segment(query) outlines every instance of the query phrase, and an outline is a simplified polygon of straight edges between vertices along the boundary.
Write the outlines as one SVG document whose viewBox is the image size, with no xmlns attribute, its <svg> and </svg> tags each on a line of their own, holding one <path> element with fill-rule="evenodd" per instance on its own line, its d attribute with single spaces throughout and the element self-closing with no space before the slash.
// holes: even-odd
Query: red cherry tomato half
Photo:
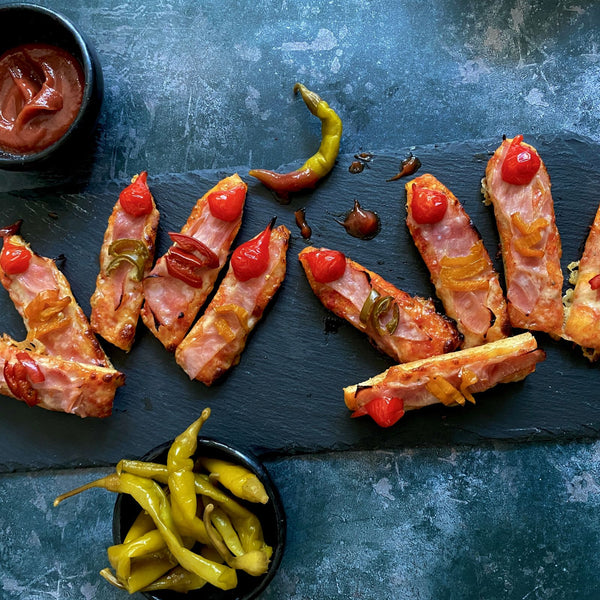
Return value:
<svg viewBox="0 0 600 600">
<path fill-rule="evenodd" d="M 442 220 L 446 212 L 448 205 L 448 200 L 446 195 L 440 191 L 419 187 L 414 183 L 412 187 L 413 193 L 411 204 L 411 210 L 412 216 L 416 223 L 421 224 L 434 224 Z"/>
<path fill-rule="evenodd" d="M 243 209 L 246 193 L 246 187 L 239 185 L 229 189 L 220 191 L 216 191 L 210 194 L 207 199 L 210 211 L 213 216 L 227 222 L 232 222 L 239 218 Z"/>
<path fill-rule="evenodd" d="M 395 424 L 404 414 L 404 403 L 402 399 L 397 397 L 390 397 L 380 396 L 374 398 L 367 404 L 353 413 L 351 417 L 358 417 L 367 414 L 381 427 L 389 427 Z"/>
<path fill-rule="evenodd" d="M 536 151 L 521 144 L 524 136 L 518 135 L 513 139 L 507 152 L 501 170 L 501 175 L 503 180 L 507 183 L 517 185 L 525 185 L 530 183 L 540 168 L 541 161 Z"/>
<path fill-rule="evenodd" d="M 256 237 L 237 247 L 234 251 L 231 258 L 231 265 L 234 273 L 237 279 L 242 282 L 257 277 L 265 272 L 268 266 L 270 256 L 269 247 L 270 238 L 273 222 L 271 222 L 267 228 Z"/>
<path fill-rule="evenodd" d="M 135 217 L 143 216 L 150 213 L 153 208 L 152 198 L 147 183 L 147 172 L 141 172 L 135 181 L 121 191 L 119 198 L 120 204 L 124 211 Z"/>
<path fill-rule="evenodd" d="M 590 286 L 592 290 L 596 290 L 600 288 L 600 274 L 591 278 L 589 281 Z"/>
<path fill-rule="evenodd" d="M 8 241 L 5 241 L 0 258 L 0 266 L 6 275 L 13 275 L 21 273 L 27 270 L 32 257 L 32 253 L 26 246 L 18 244 L 13 244 Z"/>
<path fill-rule="evenodd" d="M 306 257 L 308 263 L 314 279 L 319 283 L 330 283 L 342 277 L 346 268 L 346 258 L 344 254 L 338 251 L 332 250 L 319 250 L 309 253 Z"/>
</svg>

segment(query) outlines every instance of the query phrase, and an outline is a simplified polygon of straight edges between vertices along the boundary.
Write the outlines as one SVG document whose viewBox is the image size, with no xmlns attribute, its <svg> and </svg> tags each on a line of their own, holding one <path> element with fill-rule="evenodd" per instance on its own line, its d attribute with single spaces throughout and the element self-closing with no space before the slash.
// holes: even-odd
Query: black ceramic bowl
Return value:
<svg viewBox="0 0 600 600">
<path fill-rule="evenodd" d="M 286 526 L 284 509 L 278 492 L 266 469 L 256 457 L 209 438 L 199 437 L 196 456 L 217 458 L 241 465 L 255 473 L 263 484 L 269 497 L 268 503 L 264 504 L 246 502 L 237 498 L 235 499 L 253 512 L 260 519 L 266 543 L 273 547 L 273 552 L 267 573 L 258 577 L 254 577 L 238 570 L 238 586 L 232 590 L 224 591 L 207 584 L 201 589 L 183 594 L 170 591 L 152 592 L 143 593 L 147 598 L 155 600 L 249 600 L 257 598 L 273 578 L 282 558 L 285 544 Z M 122 543 L 129 529 L 140 510 L 139 505 L 129 496 L 119 494 L 116 501 L 113 516 L 113 538 L 116 545 Z M 171 442 L 159 446 L 148 453 L 141 460 L 166 464 L 167 455 Z"/>
<path fill-rule="evenodd" d="M 101 105 L 103 92 L 103 78 L 99 59 L 90 44 L 71 22 L 61 15 L 49 9 L 26 3 L 0 5 L 0 55 L 12 48 L 27 43 L 43 43 L 60 47 L 74 56 L 81 65 L 85 80 L 81 107 L 74 121 L 64 135 L 52 145 L 36 153 L 31 154 L 15 155 L 0 150 L 0 169 L 21 169 L 36 168 L 68 150 L 73 150 L 77 143 L 87 137 L 95 125 Z"/>
</svg>

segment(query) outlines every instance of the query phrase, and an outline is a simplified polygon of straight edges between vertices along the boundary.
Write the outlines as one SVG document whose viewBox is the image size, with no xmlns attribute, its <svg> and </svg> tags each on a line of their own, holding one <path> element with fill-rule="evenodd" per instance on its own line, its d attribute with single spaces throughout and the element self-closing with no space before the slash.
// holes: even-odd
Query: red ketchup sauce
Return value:
<svg viewBox="0 0 600 600">
<path fill-rule="evenodd" d="M 78 114 L 83 99 L 84 76 L 78 61 L 69 53 L 59 48 L 44 44 L 27 44 L 10 49 L 0 57 L 0 149 L 12 154 L 29 154 L 38 152 L 50 146 L 64 135 Z"/>
</svg>

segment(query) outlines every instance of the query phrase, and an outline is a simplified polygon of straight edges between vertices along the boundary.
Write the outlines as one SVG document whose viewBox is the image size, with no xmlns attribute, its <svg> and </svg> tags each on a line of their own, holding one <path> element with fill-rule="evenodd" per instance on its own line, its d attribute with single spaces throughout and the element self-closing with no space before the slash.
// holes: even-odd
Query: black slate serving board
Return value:
<svg viewBox="0 0 600 600">
<path fill-rule="evenodd" d="M 294 223 L 294 210 L 304 206 L 313 232 L 311 245 L 337 248 L 409 293 L 430 296 L 434 290 L 404 224 L 405 180 L 388 182 L 410 149 L 396 151 L 376 153 L 360 175 L 348 171 L 353 155 L 342 155 L 331 175 L 312 192 L 295 196 L 289 205 L 281 205 L 264 187 L 247 176 L 247 168 L 150 176 L 149 181 L 161 212 L 158 246 L 161 253 L 169 246 L 167 231 L 180 229 L 196 199 L 221 178 L 236 171 L 250 184 L 244 222 L 236 243 L 241 243 L 264 228 L 273 214 L 292 231 L 287 277 L 275 301 L 251 337 L 240 363 L 219 383 L 210 388 L 189 379 L 155 338 L 140 324 L 135 346 L 129 355 L 103 343 L 116 367 L 127 374 L 127 385 L 118 391 L 112 416 L 104 420 L 88 419 L 31 408 L 11 398 L 0 397 L 0 471 L 113 463 L 123 456 L 138 456 L 179 433 L 208 405 L 214 411 L 204 430 L 206 434 L 265 455 L 338 449 L 376 449 L 426 444 L 558 438 L 597 437 L 600 427 L 599 371 L 569 344 L 536 334 L 548 357 L 525 382 L 501 386 L 479 395 L 477 405 L 452 409 L 439 406 L 407 414 L 395 427 L 383 431 L 368 419 L 351 419 L 343 401 L 342 388 L 384 371 L 393 361 L 378 353 L 362 334 L 327 312 L 312 294 L 296 257 L 306 244 Z M 62 268 L 86 314 L 97 274 L 97 258 L 108 216 L 125 181 L 110 181 L 0 194 L 0 222 L 5 225 L 24 218 L 23 233 L 38 254 L 65 257 Z M 599 146 L 586 139 L 565 135 L 526 138 L 538 148 L 551 175 L 557 220 L 563 243 L 563 268 L 578 258 L 600 199 Z M 480 185 L 488 158 L 501 141 L 496 139 L 411 148 L 423 163 L 419 173 L 432 172 L 457 195 L 474 221 L 499 269 L 498 240 L 491 208 L 483 206 Z M 381 215 L 381 234 L 369 241 L 352 238 L 337 222 L 356 200 Z M 22 323 L 6 293 L 0 289 L 0 330 L 20 339 L 26 334 Z"/>
</svg>

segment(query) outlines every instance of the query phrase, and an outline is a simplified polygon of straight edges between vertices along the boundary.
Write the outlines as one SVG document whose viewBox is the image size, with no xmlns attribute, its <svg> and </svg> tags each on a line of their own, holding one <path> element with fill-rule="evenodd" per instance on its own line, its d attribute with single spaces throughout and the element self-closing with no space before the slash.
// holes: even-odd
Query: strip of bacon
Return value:
<svg viewBox="0 0 600 600">
<path fill-rule="evenodd" d="M 149 194 L 153 209 L 147 214 L 136 216 L 125 211 L 119 200 L 115 204 L 108 223 L 100 253 L 100 271 L 97 278 L 95 290 L 90 302 L 92 310 L 90 320 L 93 330 L 103 338 L 128 353 L 133 344 L 139 315 L 143 301 L 143 286 L 142 279 L 149 274 L 154 259 L 155 242 L 159 219 L 159 212 L 156 207 L 153 197 Z M 126 253 L 133 257 L 130 261 L 119 259 L 117 252 L 119 243 L 123 246 L 121 256 Z M 139 175 L 132 177 L 132 184 L 138 179 Z M 138 265 L 133 264 L 137 259 Z"/>
<path fill-rule="evenodd" d="M 36 340 L 42 343 L 47 353 L 67 360 L 100 366 L 110 367 L 111 363 L 98 342 L 87 318 L 73 296 L 69 283 L 52 259 L 39 256 L 31 250 L 29 244 L 19 235 L 15 234 L 3 237 L 3 249 L 11 247 L 22 247 L 32 254 L 26 269 L 16 274 L 7 274 L 0 265 L 0 281 L 8 292 L 16 308 L 23 318 L 28 334 L 28 340 Z"/>
<path fill-rule="evenodd" d="M 339 278 L 328 283 L 320 283 L 316 281 L 311 269 L 308 258 L 318 248 L 308 247 L 300 251 L 299 258 L 313 291 L 326 308 L 368 335 L 373 344 L 380 350 L 399 362 L 406 362 L 452 351 L 457 348 L 461 340 L 459 333 L 451 322 L 445 317 L 437 313 L 432 301 L 417 297 L 413 297 L 389 283 L 380 276 L 348 258 L 344 272 Z M 390 296 L 392 300 L 384 312 L 375 318 L 380 320 L 378 328 L 372 310 L 363 310 L 367 301 Z M 398 322 L 396 327 L 390 326 L 391 332 L 386 328 L 394 318 L 396 312 Z"/>
<path fill-rule="evenodd" d="M 507 383 L 521 380 L 534 371 L 537 363 L 545 359 L 545 351 L 538 349 L 536 339 L 528 332 L 519 335 L 444 355 L 395 366 L 364 382 L 344 388 L 344 397 L 347 407 L 357 416 L 369 413 L 369 404 L 383 398 L 396 400 L 400 405 L 399 417 L 406 411 L 418 409 L 437 403 L 442 403 L 449 406 L 464 404 L 466 399 L 473 402 L 472 394 L 489 389 L 500 383 Z"/>
<path fill-rule="evenodd" d="M 504 338 L 511 332 L 506 303 L 497 273 L 478 233 L 468 215 L 454 194 L 431 174 L 425 174 L 407 182 L 407 225 L 417 248 L 429 270 L 432 282 L 448 316 L 455 320 L 458 328 L 464 337 L 463 347 L 467 348 Z M 447 207 L 442 218 L 434 223 L 418 223 L 413 216 L 414 189 L 434 190 L 443 194 L 447 200 Z"/>
<path fill-rule="evenodd" d="M 600 285 L 600 236 L 600 207 L 599 207 L 586 241 L 584 251 L 574 274 L 576 278 L 574 290 L 568 290 L 565 297 L 566 313 L 566 319 L 563 337 L 574 342 L 583 348 L 585 354 L 590 361 L 596 361 L 600 356 Z"/>
<path fill-rule="evenodd" d="M 218 257 L 218 267 L 205 266 L 202 271 L 202 282 L 198 287 L 194 287 L 169 273 L 166 258 L 167 254 L 159 258 L 151 272 L 143 281 L 144 301 L 141 314 L 144 323 L 169 351 L 174 351 L 185 336 L 200 309 L 213 287 L 219 272 L 226 262 L 230 247 L 240 227 L 243 211 L 233 221 L 226 221 L 214 216 L 211 212 L 208 200 L 209 196 L 216 192 L 229 190 L 241 186 L 246 194 L 247 186 L 237 174 L 222 180 L 201 198 L 197 202 L 180 233 L 197 239 Z"/>
<path fill-rule="evenodd" d="M 550 179 L 544 164 L 541 160 L 539 168 L 529 183 L 520 185 L 506 182 L 502 177 L 502 168 L 513 139 L 505 139 L 488 162 L 483 188 L 486 198 L 493 204 L 497 226 L 500 235 L 507 291 L 509 318 L 514 327 L 543 331 L 555 337 L 562 335 L 563 321 L 562 291 L 563 277 L 560 262 L 562 252 L 559 233 L 556 226 Z M 522 146 L 537 155 L 535 148 L 521 142 Z"/>
<path fill-rule="evenodd" d="M 286 271 L 286 256 L 290 233 L 286 227 L 282 225 L 272 230 L 269 243 L 269 261 L 265 272 L 258 276 L 242 282 L 238 280 L 231 266 L 205 312 L 178 347 L 175 353 L 176 362 L 181 366 L 191 379 L 196 379 L 208 385 L 213 383 L 234 365 L 238 363 L 250 332 L 261 318 L 265 309 L 279 288 L 284 279 Z"/>
<path fill-rule="evenodd" d="M 30 349 L 24 349 L 24 344 L 18 343 L 5 335 L 0 338 L 0 393 L 24 401 L 31 406 L 38 406 L 49 410 L 75 414 L 81 417 L 108 417 L 111 413 L 116 389 L 124 384 L 124 375 L 114 369 L 67 360 Z"/>
</svg>

